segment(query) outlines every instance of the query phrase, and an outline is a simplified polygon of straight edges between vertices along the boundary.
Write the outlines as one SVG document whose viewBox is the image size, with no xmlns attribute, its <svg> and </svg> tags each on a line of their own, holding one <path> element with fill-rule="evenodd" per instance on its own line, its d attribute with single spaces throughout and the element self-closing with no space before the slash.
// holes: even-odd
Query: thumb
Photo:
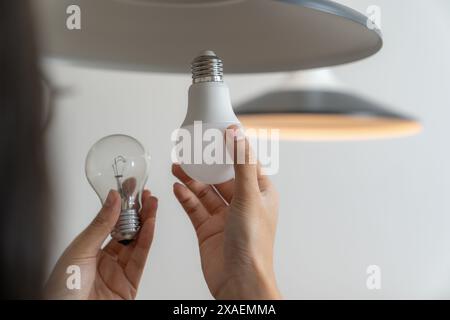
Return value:
<svg viewBox="0 0 450 320">
<path fill-rule="evenodd" d="M 227 128 L 227 147 L 233 158 L 235 174 L 235 190 L 238 194 L 241 193 L 248 194 L 248 192 L 258 191 L 257 170 L 257 162 L 252 150 L 249 142 L 239 126 L 234 125 Z"/>
<path fill-rule="evenodd" d="M 121 208 L 121 201 L 119 193 L 117 191 L 111 190 L 108 195 L 104 203 L 102 208 L 97 215 L 89 225 L 76 239 L 74 245 L 76 250 L 89 255 L 96 255 L 101 248 L 103 243 L 113 229 L 119 217 Z"/>
</svg>

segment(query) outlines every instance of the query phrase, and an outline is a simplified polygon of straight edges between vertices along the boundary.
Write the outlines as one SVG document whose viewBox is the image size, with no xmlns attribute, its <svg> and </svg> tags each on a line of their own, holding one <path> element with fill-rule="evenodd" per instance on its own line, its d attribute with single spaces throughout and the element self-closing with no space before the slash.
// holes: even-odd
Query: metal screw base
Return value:
<svg viewBox="0 0 450 320">
<path fill-rule="evenodd" d="M 221 59 L 212 51 L 203 51 L 198 57 L 194 59 L 191 65 L 193 83 L 210 82 L 223 82 L 223 63 Z"/>
<path fill-rule="evenodd" d="M 123 210 L 120 215 L 115 227 L 111 234 L 112 238 L 113 238 L 122 243 L 127 244 L 134 239 L 140 228 L 140 219 L 138 214 L 135 209 L 130 209 L 126 210 Z"/>
</svg>

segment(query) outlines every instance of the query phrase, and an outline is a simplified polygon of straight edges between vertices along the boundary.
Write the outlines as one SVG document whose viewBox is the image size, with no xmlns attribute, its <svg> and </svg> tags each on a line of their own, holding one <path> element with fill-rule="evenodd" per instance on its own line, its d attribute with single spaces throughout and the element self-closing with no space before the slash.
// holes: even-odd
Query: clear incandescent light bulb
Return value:
<svg viewBox="0 0 450 320">
<path fill-rule="evenodd" d="M 224 140 L 225 129 L 233 124 L 240 124 L 234 112 L 231 104 L 228 86 L 223 81 L 223 62 L 213 51 L 204 51 L 194 59 L 191 66 L 193 82 L 189 89 L 189 97 L 187 114 L 181 128 L 188 132 L 191 139 L 190 147 L 183 144 L 183 157 L 178 159 L 183 170 L 193 179 L 209 184 L 217 184 L 225 182 L 235 177 L 232 162 L 228 161 L 229 157 Z"/>
<path fill-rule="evenodd" d="M 115 239 L 122 243 L 126 244 L 132 241 L 135 237 L 140 227 L 139 211 L 140 207 L 140 196 L 147 180 L 149 169 L 149 158 L 144 148 L 140 142 L 130 136 L 122 135 L 111 135 L 101 139 L 92 146 L 86 158 L 85 166 L 85 170 L 88 181 L 99 197 L 103 205 L 110 190 L 117 190 L 121 197 L 121 211 L 119 219 L 111 235 Z"/>
</svg>

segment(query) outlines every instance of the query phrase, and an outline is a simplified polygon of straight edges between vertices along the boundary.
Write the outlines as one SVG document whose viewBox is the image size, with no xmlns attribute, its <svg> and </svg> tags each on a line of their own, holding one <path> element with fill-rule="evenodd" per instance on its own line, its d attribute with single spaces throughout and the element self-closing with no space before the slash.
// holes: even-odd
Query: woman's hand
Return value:
<svg viewBox="0 0 450 320">
<path fill-rule="evenodd" d="M 173 173 L 183 184 L 178 183 L 174 184 L 174 194 L 188 215 L 195 229 L 198 239 L 203 272 L 210 291 L 216 299 L 281 299 L 276 283 L 273 267 L 273 248 L 277 222 L 278 196 L 276 191 L 268 178 L 262 174 L 259 165 L 251 162 L 252 154 L 247 139 L 237 132 L 238 127 L 231 127 L 235 130 L 234 139 L 234 155 L 245 153 L 245 163 L 241 164 L 237 163 L 235 155 L 235 179 L 220 185 L 210 186 L 191 179 L 182 169 L 179 165 L 174 164 L 172 169 Z"/>
<path fill-rule="evenodd" d="M 147 189 L 142 196 L 143 205 L 140 214 L 142 225 L 136 240 L 125 246 L 113 239 L 102 249 L 101 246 L 113 229 L 119 217 L 121 206 L 121 200 L 119 194 L 115 191 L 111 191 L 101 210 L 92 222 L 71 244 L 63 253 L 49 279 L 45 292 L 48 299 L 135 299 L 139 283 L 153 238 L 157 205 L 157 200 Z M 76 275 L 70 273 L 80 271 L 80 288 L 74 288 L 68 284 Z"/>
</svg>

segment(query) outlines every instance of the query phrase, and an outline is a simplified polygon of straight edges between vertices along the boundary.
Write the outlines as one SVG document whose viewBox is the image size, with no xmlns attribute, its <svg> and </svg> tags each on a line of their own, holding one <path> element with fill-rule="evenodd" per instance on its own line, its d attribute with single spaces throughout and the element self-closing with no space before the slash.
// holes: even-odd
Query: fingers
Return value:
<svg viewBox="0 0 450 320">
<path fill-rule="evenodd" d="M 261 165 L 260 164 L 258 160 L 257 167 L 257 175 L 258 185 L 261 192 L 267 191 L 272 185 L 271 181 L 270 180 L 262 171 Z"/>
<path fill-rule="evenodd" d="M 115 239 L 111 239 L 103 248 L 102 250 L 105 252 L 115 260 L 118 260 L 119 255 L 121 252 L 125 247 L 124 245 L 120 243 Z"/>
<path fill-rule="evenodd" d="M 185 186 L 179 183 L 174 183 L 173 190 L 176 197 L 189 217 L 196 231 L 210 216 L 209 213 L 194 193 Z"/>
<path fill-rule="evenodd" d="M 102 249 L 107 253 L 114 259 L 115 259 L 124 267 L 126 266 L 135 247 L 135 243 L 125 246 L 116 240 L 112 238 L 111 241 Z M 142 208 L 140 213 L 141 223 L 141 229 L 135 242 L 138 242 L 139 238 L 143 232 L 142 229 L 144 224 L 150 219 L 154 221 L 156 217 L 156 215 L 158 204 L 158 198 L 151 196 L 151 192 L 148 190 L 144 190 L 142 197 Z"/>
<path fill-rule="evenodd" d="M 137 288 L 145 266 L 154 235 L 155 224 L 155 220 L 158 203 L 156 198 L 147 193 L 147 195 L 143 194 L 142 224 L 140 231 L 133 247 L 129 249 L 129 252 L 124 252 L 119 255 L 119 260 L 126 260 L 125 274 L 134 287 Z"/>
<path fill-rule="evenodd" d="M 214 186 L 219 193 L 225 201 L 229 204 L 230 204 L 233 197 L 234 185 L 234 179 L 233 179 L 224 183 L 215 185 Z"/>
<path fill-rule="evenodd" d="M 250 146 L 248 139 L 246 139 L 244 135 L 237 125 L 233 125 L 228 128 L 226 138 L 231 140 L 227 140 L 227 146 L 231 152 L 234 160 L 235 178 L 234 184 L 235 192 L 241 194 L 241 193 L 246 194 L 254 192 L 258 190 L 259 192 L 257 169 L 257 163 Z"/>
<path fill-rule="evenodd" d="M 121 206 L 120 196 L 117 191 L 111 190 L 101 210 L 90 224 L 77 238 L 74 242 L 74 246 L 73 249 L 79 250 L 83 253 L 89 255 L 96 255 L 100 249 L 103 243 L 113 229 L 119 217 Z"/>
<path fill-rule="evenodd" d="M 198 200 L 202 203 L 206 210 L 211 214 L 218 212 L 221 208 L 225 208 L 226 204 L 221 197 L 220 197 L 212 186 L 194 180 L 188 176 L 178 164 L 172 164 L 172 173 L 183 183 L 194 193 Z"/>
<path fill-rule="evenodd" d="M 234 179 L 231 180 L 221 184 L 214 185 L 214 186 L 218 192 L 227 203 L 228 204 L 230 204 L 233 198 L 234 186 L 235 181 L 234 182 Z M 261 192 L 265 192 L 271 188 L 272 184 L 269 178 L 262 171 L 262 169 L 260 164 L 258 161 L 257 166 L 257 178 L 259 189 Z"/>
<path fill-rule="evenodd" d="M 158 200 L 156 197 L 152 196 L 150 191 L 145 189 L 142 195 L 142 203 L 143 205 L 140 214 L 141 221 L 142 225 L 147 219 L 153 219 L 157 216 L 156 215 L 158 204 Z"/>
</svg>

